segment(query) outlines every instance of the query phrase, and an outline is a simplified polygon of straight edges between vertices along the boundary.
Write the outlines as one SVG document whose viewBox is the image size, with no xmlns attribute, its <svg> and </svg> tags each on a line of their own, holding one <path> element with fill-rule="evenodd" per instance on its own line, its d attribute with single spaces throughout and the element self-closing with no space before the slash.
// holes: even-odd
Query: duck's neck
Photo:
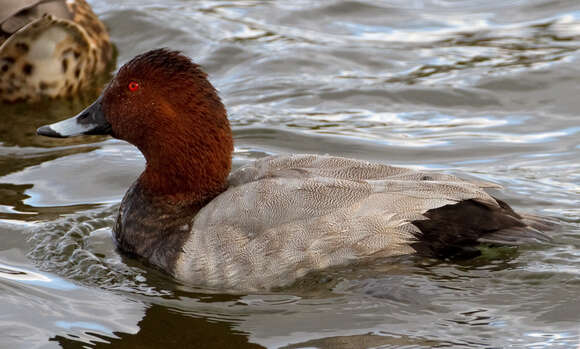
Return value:
<svg viewBox="0 0 580 349">
<path fill-rule="evenodd" d="M 187 133 L 180 135 L 173 133 L 165 140 L 159 140 L 152 145 L 142 150 L 147 162 L 146 168 L 138 180 L 145 194 L 160 198 L 166 198 L 169 202 L 184 204 L 203 204 L 224 191 L 227 186 L 227 180 L 231 167 L 231 156 L 233 148 L 233 142 L 229 125 L 223 129 L 213 129 L 205 134 L 197 134 Z"/>
<path fill-rule="evenodd" d="M 227 185 L 227 179 L 231 166 L 231 159 L 221 159 L 217 164 L 215 158 L 198 154 L 190 154 L 179 149 L 168 149 L 162 158 L 147 161 L 146 168 L 138 180 L 146 195 L 166 198 L 169 202 L 182 203 L 195 203 L 204 202 L 216 196 L 224 190 Z"/>
</svg>

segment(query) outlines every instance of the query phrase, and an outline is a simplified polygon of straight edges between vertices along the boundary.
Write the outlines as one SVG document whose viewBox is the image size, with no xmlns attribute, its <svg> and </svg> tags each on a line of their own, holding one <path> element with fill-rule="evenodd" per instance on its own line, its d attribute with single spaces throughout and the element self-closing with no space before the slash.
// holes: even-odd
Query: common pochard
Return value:
<svg viewBox="0 0 580 349">
<path fill-rule="evenodd" d="M 75 117 L 39 128 L 38 134 L 51 137 L 100 134 L 112 136 L 134 144 L 146 158 L 146 168 L 124 196 L 113 232 L 114 241 L 121 251 L 142 258 L 184 282 L 211 288 L 246 291 L 263 290 L 286 285 L 312 271 L 353 262 L 413 253 L 441 257 L 473 252 L 476 243 L 518 244 L 550 239 L 534 227 L 538 219 L 517 214 L 505 203 L 489 195 L 483 189 L 499 186 L 482 181 L 464 180 L 452 175 L 420 171 L 340 157 L 315 155 L 281 155 L 262 158 L 230 173 L 233 141 L 224 105 L 203 71 L 186 56 L 166 49 L 156 49 L 140 55 L 124 65 L 95 102 Z"/>
</svg>

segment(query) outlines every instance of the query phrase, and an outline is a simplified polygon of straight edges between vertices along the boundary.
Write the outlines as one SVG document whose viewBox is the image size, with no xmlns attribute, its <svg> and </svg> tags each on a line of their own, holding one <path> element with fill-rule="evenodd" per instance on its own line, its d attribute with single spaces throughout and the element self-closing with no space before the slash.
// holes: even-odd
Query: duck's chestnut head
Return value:
<svg viewBox="0 0 580 349">
<path fill-rule="evenodd" d="M 125 140 L 135 145 L 145 152 L 148 145 L 172 135 L 176 137 L 192 135 L 209 130 L 230 130 L 225 109 L 215 89 L 207 79 L 207 75 L 187 57 L 178 52 L 165 49 L 157 49 L 137 56 L 123 66 L 94 103 L 74 117 L 53 124 L 40 127 L 37 132 L 41 135 L 52 137 L 65 137 L 81 135 L 108 135 Z"/>
</svg>

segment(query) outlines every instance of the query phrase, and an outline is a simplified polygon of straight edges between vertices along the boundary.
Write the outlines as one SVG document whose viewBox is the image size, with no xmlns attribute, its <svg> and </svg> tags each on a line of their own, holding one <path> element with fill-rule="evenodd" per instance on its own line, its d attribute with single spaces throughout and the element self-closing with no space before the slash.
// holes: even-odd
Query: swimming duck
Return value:
<svg viewBox="0 0 580 349">
<path fill-rule="evenodd" d="M 72 96 L 80 90 L 87 88 L 97 75 L 106 73 L 112 65 L 113 51 L 106 28 L 99 20 L 85 0 L 0 0 L 0 101 L 5 103 L 20 101 L 34 102 L 44 97 L 50 98 Z"/>
<path fill-rule="evenodd" d="M 76 116 L 38 129 L 37 134 L 52 137 L 99 134 L 108 135 L 134 144 L 146 157 L 146 168 L 123 198 L 112 237 L 119 249 L 127 254 L 140 257 L 184 282 L 211 288 L 246 291 L 264 290 L 287 285 L 309 272 L 353 262 L 414 253 L 438 257 L 456 254 L 481 242 L 511 244 L 550 240 L 533 226 L 537 220 L 516 213 L 504 202 L 489 195 L 482 189 L 499 187 L 491 183 L 461 179 L 452 175 L 428 172 L 333 156 L 311 155 L 281 155 L 262 158 L 230 173 L 233 141 L 224 105 L 203 71 L 186 56 L 166 49 L 157 49 L 137 56 L 123 66 L 96 101 Z"/>
</svg>

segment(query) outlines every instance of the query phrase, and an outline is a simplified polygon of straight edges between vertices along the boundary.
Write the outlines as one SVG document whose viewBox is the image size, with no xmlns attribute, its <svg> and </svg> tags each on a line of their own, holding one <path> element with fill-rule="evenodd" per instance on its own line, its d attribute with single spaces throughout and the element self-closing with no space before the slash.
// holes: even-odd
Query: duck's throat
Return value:
<svg viewBox="0 0 580 349">
<path fill-rule="evenodd" d="M 144 193 L 152 197 L 163 198 L 169 202 L 183 204 L 204 204 L 225 190 L 231 165 L 231 154 L 219 156 L 204 154 L 191 154 L 180 149 L 176 151 L 167 151 L 154 157 L 147 157 L 147 167 L 138 180 Z"/>
</svg>

